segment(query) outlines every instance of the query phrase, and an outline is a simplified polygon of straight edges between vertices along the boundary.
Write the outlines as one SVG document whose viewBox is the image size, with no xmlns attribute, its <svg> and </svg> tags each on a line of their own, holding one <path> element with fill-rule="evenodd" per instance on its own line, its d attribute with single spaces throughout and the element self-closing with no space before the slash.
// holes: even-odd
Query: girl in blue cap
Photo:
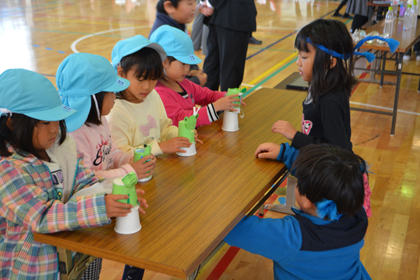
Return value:
<svg viewBox="0 0 420 280">
<path fill-rule="evenodd" d="M 119 76 L 125 78 L 130 81 L 130 86 L 117 94 L 117 98 L 113 109 L 109 115 L 109 119 L 112 136 L 118 148 L 124 152 L 129 153 L 133 153 L 134 149 L 145 144 L 151 144 L 152 152 L 155 156 L 166 153 L 186 152 L 179 147 L 189 147 L 190 143 L 188 139 L 184 137 L 178 137 L 178 129 L 167 116 L 162 100 L 154 89 L 157 82 L 161 77 L 163 72 L 162 65 L 162 61 L 166 58 L 166 54 L 160 45 L 151 42 L 141 35 L 139 35 L 118 42 L 113 49 L 112 54 L 112 63 Z"/>
<path fill-rule="evenodd" d="M 175 126 L 187 116 L 192 116 L 195 105 L 202 105 L 198 112 L 197 126 L 208 125 L 219 119 L 217 112 L 227 110 L 234 110 L 234 103 L 239 95 L 225 96 L 226 92 L 213 91 L 207 88 L 195 84 L 185 78 L 189 70 L 189 65 L 202 62 L 194 53 L 193 44 L 188 35 L 177 29 L 164 24 L 154 32 L 151 37 L 151 41 L 157 43 L 163 47 L 167 54 L 167 58 L 163 61 L 164 70 L 164 74 L 158 82 L 156 86 L 156 90 L 159 94 L 165 107 L 168 117 L 172 119 Z"/>
<path fill-rule="evenodd" d="M 129 81 L 117 75 L 109 61 L 102 56 L 84 53 L 76 53 L 69 56 L 61 63 L 57 70 L 56 79 L 58 90 L 64 104 L 78 111 L 77 113 L 66 119 L 66 125 L 70 133 L 76 140 L 78 151 L 84 154 L 85 167 L 95 170 L 95 174 L 108 178 L 123 176 L 132 172 L 136 173 L 139 179 L 150 176 L 149 172 L 153 172 L 155 160 L 153 154 L 133 163 L 133 154 L 127 154 L 117 149 L 112 140 L 109 126 L 105 116 L 109 114 L 114 104 L 115 93 L 124 90 L 130 85 Z"/>
<path fill-rule="evenodd" d="M 127 199 L 128 195 L 106 195 L 100 194 L 75 198 L 74 193 L 99 181 L 92 171 L 83 167 L 83 160 L 77 152 L 74 140 L 66 135 L 66 128 L 64 120 L 74 114 L 74 110 L 62 104 L 59 95 L 50 81 L 41 75 L 24 69 L 10 69 L 0 75 L 0 136 L 0 186 L 0 279 L 58 279 L 58 260 L 56 247 L 34 241 L 33 232 L 50 233 L 105 225 L 110 223 L 110 218 L 126 216 L 132 206 L 116 200 Z M 140 203 L 147 208 L 146 200 L 140 198 Z M 145 193 L 139 190 L 139 194 Z"/>
</svg>

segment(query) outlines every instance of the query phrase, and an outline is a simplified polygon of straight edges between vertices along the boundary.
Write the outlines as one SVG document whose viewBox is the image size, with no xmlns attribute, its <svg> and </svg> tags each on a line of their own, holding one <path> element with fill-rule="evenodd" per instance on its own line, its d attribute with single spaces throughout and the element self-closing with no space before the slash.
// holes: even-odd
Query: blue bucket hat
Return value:
<svg viewBox="0 0 420 280">
<path fill-rule="evenodd" d="M 85 53 L 76 53 L 68 56 L 58 67 L 56 77 L 56 84 L 63 103 L 68 106 L 77 110 L 78 113 L 65 120 L 69 132 L 75 131 L 84 124 L 89 114 L 92 105 L 90 96 L 100 92 L 119 92 L 124 90 L 130 85 L 129 81 L 118 76 L 115 72 L 109 61 L 104 57 L 97 55 Z"/>
<path fill-rule="evenodd" d="M 127 56 L 136 52 L 146 47 L 151 48 L 158 52 L 163 62 L 166 58 L 166 54 L 163 48 L 158 44 L 152 42 L 146 38 L 140 35 L 136 35 L 136 36 L 126 39 L 119 41 L 114 47 L 111 54 L 113 67 L 116 69 L 123 57 Z"/>
<path fill-rule="evenodd" d="M 190 37 L 184 32 L 176 28 L 172 27 L 168 25 L 163 25 L 156 29 L 151 35 L 150 40 L 161 45 L 166 52 L 168 56 L 171 56 L 183 63 L 192 65 L 193 64 L 197 64 L 202 62 L 202 60 L 194 54 L 194 49 L 192 41 Z"/>
<path fill-rule="evenodd" d="M 76 111 L 62 104 L 60 97 L 56 89 L 50 81 L 42 75 L 35 72 L 23 69 L 8 69 L 0 75 L 0 110 L 1 114 L 10 114 L 17 113 L 25 115 L 34 119 L 45 121 L 60 121 L 74 114 Z"/>
</svg>

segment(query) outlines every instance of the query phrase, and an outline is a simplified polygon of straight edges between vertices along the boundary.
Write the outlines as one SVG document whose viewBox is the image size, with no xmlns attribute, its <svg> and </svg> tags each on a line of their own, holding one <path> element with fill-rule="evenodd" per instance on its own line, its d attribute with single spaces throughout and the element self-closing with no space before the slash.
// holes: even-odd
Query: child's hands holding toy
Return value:
<svg viewBox="0 0 420 280">
<path fill-rule="evenodd" d="M 276 160 L 278 155 L 279 155 L 281 146 L 277 144 L 273 143 L 262 143 L 264 144 L 260 144 L 254 154 L 255 157 L 263 159 L 264 158 L 275 160 Z"/>
<path fill-rule="evenodd" d="M 115 217 L 123 217 L 127 216 L 127 214 L 131 212 L 132 204 L 125 203 L 117 201 L 118 200 L 123 199 L 127 199 L 130 197 L 127 195 L 123 195 L 107 194 L 106 196 L 105 194 L 105 199 L 106 211 L 108 218 Z M 142 215 L 143 214 L 147 213 L 141 207 L 148 208 L 148 205 L 145 199 L 139 196 L 144 194 L 144 190 L 138 189 L 136 191 L 138 196 L 138 200 L 140 204 L 139 211 Z"/>
<path fill-rule="evenodd" d="M 236 95 L 230 95 L 219 99 L 213 103 L 213 105 L 216 111 L 232 110 L 232 111 L 236 109 L 235 106 L 236 108 L 239 104 L 235 103 L 239 101 L 237 97 L 239 97 L 239 94 L 234 94 Z M 241 99 L 241 104 L 245 106 L 247 105 Z"/>
<path fill-rule="evenodd" d="M 149 155 L 135 162 L 131 162 L 130 164 L 133 168 L 137 175 L 138 179 L 142 179 L 147 177 L 151 175 L 152 174 L 155 167 L 156 157 L 155 159 L 154 155 Z M 149 160 L 151 161 L 147 162 L 145 162 Z M 150 172 L 150 173 L 147 172 L 151 171 Z"/>
<path fill-rule="evenodd" d="M 166 141 L 159 143 L 159 145 L 163 153 L 173 153 L 177 152 L 184 153 L 187 151 L 180 149 L 180 147 L 184 147 L 187 148 L 191 146 L 191 143 L 190 143 L 188 138 L 182 137 L 175 137 Z"/>
<path fill-rule="evenodd" d="M 272 127 L 272 132 L 281 134 L 289 140 L 292 141 L 297 131 L 289 122 L 281 120 L 275 122 Z"/>
</svg>

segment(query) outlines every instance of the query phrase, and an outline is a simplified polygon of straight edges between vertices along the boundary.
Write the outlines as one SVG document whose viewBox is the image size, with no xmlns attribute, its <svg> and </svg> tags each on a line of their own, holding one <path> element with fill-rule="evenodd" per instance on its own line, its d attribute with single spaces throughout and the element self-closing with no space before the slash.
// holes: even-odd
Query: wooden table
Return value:
<svg viewBox="0 0 420 280">
<path fill-rule="evenodd" d="M 388 45 L 375 43 L 362 45 L 361 49 L 366 49 L 379 51 L 380 56 L 378 57 L 382 63 L 382 67 L 380 70 L 374 69 L 361 69 L 365 71 L 376 72 L 381 73 L 381 79 L 377 81 L 373 79 L 369 80 L 369 82 L 379 82 L 381 87 L 384 83 L 384 75 L 397 75 L 396 83 L 392 83 L 388 82 L 388 84 L 392 84 L 396 86 L 394 101 L 394 105 L 392 113 L 383 111 L 355 108 L 350 109 L 375 113 L 383 114 L 392 116 L 391 135 L 394 135 L 395 131 L 398 104 L 399 92 L 401 80 L 401 75 L 404 74 L 420 76 L 420 74 L 405 72 L 402 71 L 404 54 L 413 46 L 416 41 L 420 39 L 420 20 L 418 20 L 417 27 L 415 30 L 403 31 L 403 19 L 400 20 L 396 20 L 394 24 L 394 29 L 390 37 L 400 42 L 400 44 L 395 52 L 395 58 L 391 59 L 386 57 L 389 50 Z M 385 21 L 383 20 L 366 29 L 366 35 L 373 31 L 379 32 L 379 34 L 383 34 Z M 386 59 L 396 62 L 396 70 L 392 71 L 385 70 Z M 420 82 L 419 84 L 419 92 L 420 90 Z"/>
<path fill-rule="evenodd" d="M 274 189 L 273 184 L 282 182 L 288 173 L 284 164 L 276 161 L 255 159 L 254 152 L 259 144 L 265 142 L 281 143 L 287 140 L 279 134 L 271 133 L 271 126 L 277 120 L 282 119 L 290 121 L 297 129 L 300 125 L 301 115 L 301 104 L 307 93 L 272 89 L 262 89 L 245 99 L 247 106 L 243 106 L 245 117 L 239 120 L 240 131 L 234 132 L 226 132 L 221 129 L 223 120 L 218 120 L 211 125 L 198 128 L 199 136 L 205 144 L 197 144 L 197 155 L 189 157 L 180 157 L 174 154 L 160 156 L 151 181 L 137 185 L 146 191 L 145 197 L 149 205 L 146 215 L 141 216 L 142 229 L 137 233 L 130 235 L 121 235 L 114 232 L 115 221 L 105 227 L 82 229 L 76 231 L 51 234 L 35 234 L 35 240 L 63 248 L 171 275 L 176 277 L 185 278 L 192 274 L 199 266 L 214 250 L 232 228 L 252 209 L 258 208 Z"/>
</svg>

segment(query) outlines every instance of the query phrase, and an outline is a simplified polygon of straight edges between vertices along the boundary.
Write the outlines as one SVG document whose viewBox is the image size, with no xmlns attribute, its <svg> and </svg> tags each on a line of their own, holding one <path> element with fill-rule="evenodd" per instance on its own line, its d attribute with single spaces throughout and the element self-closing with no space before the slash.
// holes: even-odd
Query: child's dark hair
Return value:
<svg viewBox="0 0 420 280">
<path fill-rule="evenodd" d="M 28 153 L 32 154 L 38 158 L 40 158 L 38 151 L 34 148 L 32 140 L 34 128 L 40 121 L 27 116 L 22 114 L 14 113 L 11 117 L 5 116 L 1 116 L 0 121 L 0 134 L 1 138 L 0 145 L 0 156 L 5 157 L 10 156 L 13 154 L 7 150 L 6 142 L 11 145 L 19 155 L 24 156 Z M 62 119 L 59 123 L 60 129 L 60 138 L 59 142 L 60 146 L 65 140 L 66 136 L 66 128 L 65 121 Z M 10 130 L 6 123 L 9 118 L 11 119 L 11 125 L 14 130 Z"/>
<path fill-rule="evenodd" d="M 345 25 L 341 21 L 332 20 L 318 19 L 307 25 L 300 30 L 295 40 L 295 48 L 300 51 L 309 52 L 307 38 L 311 38 L 312 44 L 316 51 L 315 57 L 313 65 L 312 78 L 310 84 L 310 93 L 315 104 L 323 94 L 330 92 L 335 92 L 344 91 L 350 98 L 352 87 L 356 84 L 356 80 L 353 75 L 354 62 L 353 57 L 353 41 L 351 36 Z M 319 49 L 316 45 L 321 45 L 340 54 L 350 54 L 350 57 L 346 60 L 335 57 L 337 62 L 333 68 L 330 68 L 331 59 L 331 55 Z"/>
<path fill-rule="evenodd" d="M 91 97 L 91 106 L 90 111 L 86 120 L 85 123 L 87 126 L 91 126 L 89 124 L 102 125 L 101 118 L 98 118 L 98 114 L 100 117 L 102 113 L 102 109 L 103 101 L 107 92 L 101 92 L 94 94 L 95 97 L 98 105 L 99 111 L 98 113 L 96 108 L 95 101 L 93 95 Z"/>
<path fill-rule="evenodd" d="M 338 213 L 354 215 L 361 208 L 364 202 L 364 187 L 363 174 L 366 173 L 366 165 L 364 160 L 359 156 L 347 150 L 327 144 L 320 144 L 318 145 L 309 145 L 300 149 L 297 157 L 292 166 L 292 170 L 295 170 L 295 175 L 297 179 L 297 187 L 300 194 L 306 196 L 307 199 L 313 203 L 319 202 L 322 198 L 336 202 Z"/>
<path fill-rule="evenodd" d="M 162 13 L 166 15 L 168 15 L 164 8 L 164 4 L 166 1 L 170 1 L 172 5 L 176 10 L 178 6 L 180 0 L 159 0 L 156 6 L 157 12 Z"/>
<path fill-rule="evenodd" d="M 163 69 L 162 60 L 158 52 L 151 48 L 145 47 L 134 53 L 126 56 L 121 59 L 119 65 L 122 69 L 122 70 L 125 75 L 129 71 L 135 67 L 135 74 L 138 79 L 142 78 L 144 79 L 159 80 L 163 75 Z M 125 99 L 124 92 L 120 92 L 117 94 L 117 98 L 121 99 Z"/>
</svg>

